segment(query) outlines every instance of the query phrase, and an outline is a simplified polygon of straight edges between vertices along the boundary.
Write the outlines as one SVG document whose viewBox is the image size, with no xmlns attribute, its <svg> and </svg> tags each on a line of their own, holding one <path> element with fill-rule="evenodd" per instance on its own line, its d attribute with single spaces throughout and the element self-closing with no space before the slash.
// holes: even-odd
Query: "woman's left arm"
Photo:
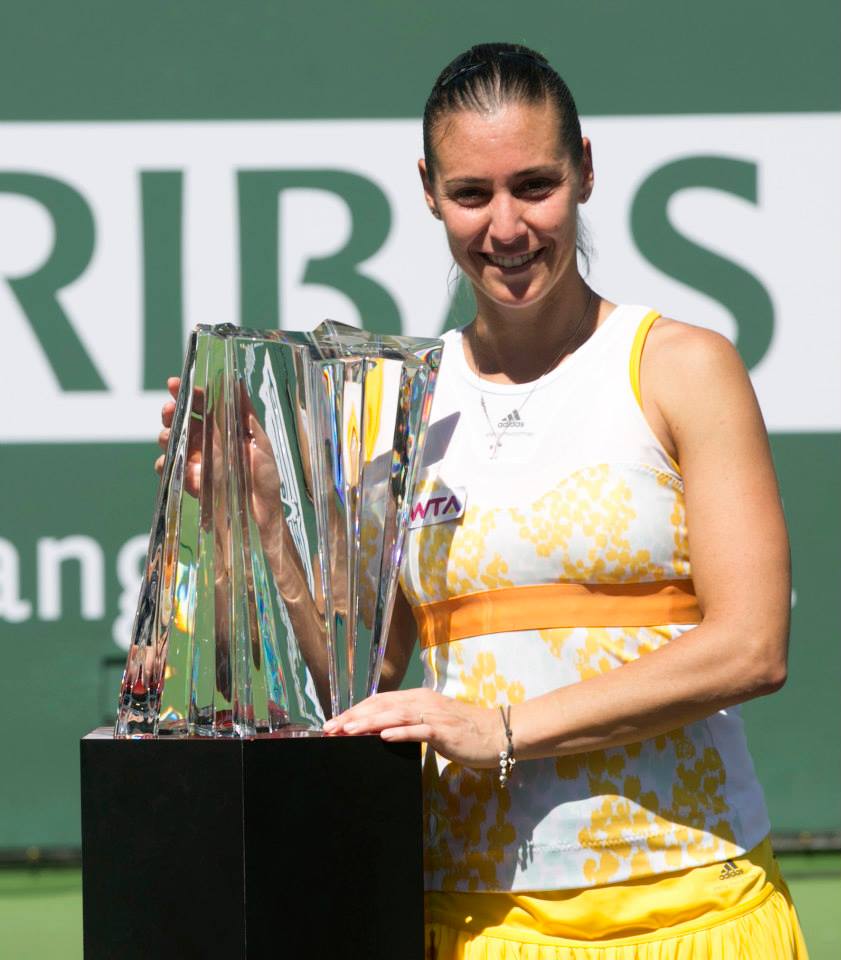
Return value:
<svg viewBox="0 0 841 960">
<path fill-rule="evenodd" d="M 679 462 L 684 479 L 692 574 L 703 622 L 662 647 L 614 670 L 513 706 L 511 720 L 516 756 L 521 759 L 581 753 L 641 741 L 705 717 L 721 709 L 778 690 L 785 681 L 790 595 L 788 541 L 766 432 L 747 372 L 731 343 L 714 333 L 670 321 L 657 321 L 648 338 L 641 371 L 644 410 L 654 430 Z M 377 733 L 390 740 L 426 740 L 442 755 L 468 766 L 495 767 L 504 741 L 500 711 L 454 701 L 427 689 L 380 694 L 340 716 L 328 732 Z"/>
</svg>

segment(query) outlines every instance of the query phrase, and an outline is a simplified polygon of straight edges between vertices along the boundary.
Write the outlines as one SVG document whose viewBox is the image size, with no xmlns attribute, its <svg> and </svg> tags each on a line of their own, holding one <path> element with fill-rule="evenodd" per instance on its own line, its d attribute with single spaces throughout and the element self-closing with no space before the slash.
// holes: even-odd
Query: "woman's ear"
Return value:
<svg viewBox="0 0 841 960">
<path fill-rule="evenodd" d="M 581 181 L 578 199 L 578 203 L 586 203 L 591 195 L 594 185 L 594 172 L 592 156 L 592 148 L 590 140 L 586 137 L 582 137 L 582 156 L 580 169 L 581 175 Z"/>
<path fill-rule="evenodd" d="M 438 209 L 433 190 L 428 173 L 425 159 L 421 158 L 418 162 L 418 168 L 422 183 L 425 200 L 430 211 L 434 217 L 441 220 L 441 215 Z"/>
</svg>

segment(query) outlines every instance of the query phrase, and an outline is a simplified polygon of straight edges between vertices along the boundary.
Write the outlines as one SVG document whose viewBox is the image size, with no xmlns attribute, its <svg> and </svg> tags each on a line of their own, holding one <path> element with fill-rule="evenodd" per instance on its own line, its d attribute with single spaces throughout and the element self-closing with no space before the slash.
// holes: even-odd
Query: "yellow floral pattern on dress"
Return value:
<svg viewBox="0 0 841 960">
<path fill-rule="evenodd" d="M 407 554 L 415 575 L 405 578 L 404 587 L 409 603 L 417 604 L 522 584 L 522 578 L 512 579 L 512 570 L 533 569 L 532 583 L 558 582 L 618 583 L 689 577 L 688 541 L 682 487 L 677 479 L 652 468 L 630 467 L 622 470 L 603 464 L 576 471 L 523 507 L 484 507 L 480 504 L 469 505 L 459 520 L 426 525 L 411 531 L 407 541 Z M 656 527 L 661 538 L 653 543 L 637 544 L 640 512 L 636 502 L 640 476 L 659 493 L 653 505 L 663 522 Z M 416 496 L 432 496 L 448 489 L 431 478 L 420 482 Z M 521 540 L 524 550 L 511 550 L 512 538 Z M 647 502 L 644 515 L 651 512 L 652 504 Z"/>
<path fill-rule="evenodd" d="M 446 888 L 472 890 L 495 887 L 499 881 L 497 867 L 505 855 L 505 849 L 517 841 L 516 830 L 507 819 L 511 804 L 510 796 L 498 787 L 496 770 L 467 770 L 451 763 L 444 770 L 442 775 L 433 779 L 435 794 L 439 798 L 438 817 L 449 826 L 445 836 L 436 836 L 428 847 L 434 850 L 434 858 L 428 866 L 443 873 Z M 427 777 L 426 793 L 430 793 L 430 781 Z M 456 847 L 457 855 L 450 847 Z"/>
<path fill-rule="evenodd" d="M 675 577 L 690 577 L 688 531 L 687 533 L 685 502 L 681 490 L 675 490 L 679 495 L 675 496 L 672 511 L 669 518 L 673 530 L 674 550 L 672 559 Z M 673 479 L 669 475 L 660 473 L 657 478 L 660 486 L 669 486 L 674 490 Z"/>
<path fill-rule="evenodd" d="M 727 771 L 749 764 L 743 742 L 728 719 L 716 716 L 659 737 L 616 749 L 518 764 L 512 784 L 502 791 L 496 770 L 469 770 L 428 752 L 425 765 L 426 854 L 433 890 L 544 889 L 605 884 L 739 856 L 745 836 L 731 796 L 743 788 L 728 782 Z M 402 587 L 411 603 L 424 603 L 505 587 L 557 582 L 629 583 L 691 576 L 684 496 L 680 478 L 645 464 L 583 467 L 519 502 L 488 505 L 476 494 L 460 520 L 433 524 L 409 531 Z M 566 627 L 483 635 L 436 646 L 423 652 L 428 685 L 450 697 L 492 708 L 521 702 L 566 685 L 588 680 L 651 653 L 690 628 L 667 624 L 653 627 Z M 423 492 L 438 492 L 433 479 Z"/>
<path fill-rule="evenodd" d="M 444 800 L 443 809 L 439 807 L 441 821 L 451 824 L 451 841 L 459 848 L 459 856 L 454 858 L 446 839 L 440 839 L 436 844 L 436 867 L 445 869 L 448 884 L 476 891 L 480 885 L 493 886 L 497 883 L 496 864 L 502 860 L 504 849 L 517 841 L 516 829 L 505 819 L 511 803 L 508 793 L 498 787 L 496 770 L 469 770 L 452 763 L 447 765 L 440 778 L 427 776 L 427 787 L 434 787 L 436 796 Z M 498 670 L 493 653 L 480 653 L 467 669 L 459 642 L 448 644 L 448 658 L 461 669 L 459 673 L 462 688 L 456 699 L 488 707 L 519 703 L 525 699 L 525 688 L 520 681 L 509 682 Z"/>
<path fill-rule="evenodd" d="M 489 533 L 496 528 L 496 510 L 484 511 L 476 507 L 469 507 L 460 522 L 454 521 L 431 524 L 415 530 L 420 578 L 419 590 L 413 590 L 412 585 L 404 581 L 404 589 L 410 603 L 424 602 L 424 598 L 431 596 L 441 598 L 483 590 L 513 586 L 513 581 L 507 577 L 508 564 L 500 554 L 494 553 L 487 557 L 486 544 Z M 418 484 L 416 497 L 435 495 L 445 489 L 432 481 L 424 481 Z"/>
<path fill-rule="evenodd" d="M 524 685 L 519 681 L 509 682 L 497 669 L 494 653 L 486 652 L 477 656 L 469 672 L 462 669 L 459 675 L 462 689 L 456 698 L 464 702 L 474 703 L 484 707 L 496 707 L 502 705 L 522 703 L 525 698 Z M 463 656 L 456 645 L 455 658 L 456 662 L 463 666 Z"/>
<path fill-rule="evenodd" d="M 538 555 L 547 557 L 560 553 L 563 579 L 572 581 L 603 582 L 611 583 L 657 579 L 665 576 L 663 568 L 651 562 L 650 550 L 633 548 L 629 535 L 630 524 L 638 516 L 633 504 L 632 488 L 624 477 L 615 473 L 606 463 L 574 473 L 532 504 L 528 512 L 512 509 L 510 515 L 519 528 L 520 536 L 533 543 Z M 587 541 L 586 550 L 576 557 L 571 549 L 571 542 L 576 535 Z"/>
<path fill-rule="evenodd" d="M 537 631 L 555 657 L 560 657 L 563 651 L 574 656 L 572 660 L 580 680 L 585 680 L 620 666 L 656 649 L 668 641 L 670 637 L 668 629 L 658 627 L 592 628 L 554 628 Z"/>
<path fill-rule="evenodd" d="M 728 816 L 732 814 L 724 792 L 726 775 L 720 754 L 713 746 L 698 747 L 686 729 L 680 729 L 646 742 L 644 747 L 668 756 L 676 775 L 667 802 L 661 802 L 657 790 L 644 790 L 639 774 L 626 772 L 627 763 L 640 757 L 644 744 L 632 744 L 625 747 L 555 759 L 556 772 L 560 780 L 574 781 L 583 776 L 590 794 L 600 800 L 591 813 L 589 825 L 579 830 L 578 839 L 582 848 L 592 851 L 592 855 L 583 861 L 586 883 L 599 885 L 612 882 L 618 874 L 631 878 L 651 874 L 651 853 L 662 853 L 669 869 L 680 869 L 690 862 L 712 862 L 734 856 L 738 850 Z"/>
</svg>

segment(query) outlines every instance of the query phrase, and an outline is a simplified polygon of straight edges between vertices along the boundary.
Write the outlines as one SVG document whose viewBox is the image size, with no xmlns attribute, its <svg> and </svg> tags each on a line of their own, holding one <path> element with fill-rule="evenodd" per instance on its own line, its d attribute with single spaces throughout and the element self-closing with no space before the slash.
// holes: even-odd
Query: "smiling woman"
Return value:
<svg viewBox="0 0 841 960">
<path fill-rule="evenodd" d="M 578 204 L 589 194 L 593 177 L 588 142 L 581 163 L 576 166 L 557 137 L 557 108 L 550 102 L 534 104 L 505 103 L 490 113 L 462 112 L 448 122 L 436 140 L 435 179 L 431 181 L 425 161 L 420 164 L 428 205 L 443 218 L 454 258 L 474 286 L 486 309 L 494 303 L 534 310 L 545 297 L 555 305 L 569 299 L 571 284 L 581 288 L 575 265 Z"/>
<path fill-rule="evenodd" d="M 523 355 L 532 354 L 538 365 L 547 350 L 557 363 L 573 347 L 590 305 L 590 294 L 577 271 L 577 207 L 588 199 L 594 185 L 590 142 L 582 136 L 573 98 L 563 80 L 541 59 L 513 48 L 497 53 L 500 66 L 495 74 L 482 69 L 481 62 L 443 71 L 426 105 L 424 120 L 425 157 L 418 163 L 428 207 L 444 222 L 452 255 L 472 284 L 480 310 L 467 342 L 468 350 L 490 345 L 494 337 L 490 326 L 511 330 Z M 519 369 L 517 380 L 532 380 L 546 371 L 542 369 Z M 483 370 L 491 375 L 500 358 L 489 356 Z M 503 308 L 517 307 L 514 331 Z M 572 313 L 583 318 L 573 329 L 565 322 Z M 551 329 L 544 320 L 555 317 Z"/>
<path fill-rule="evenodd" d="M 427 206 L 442 221 L 452 254 L 476 293 L 477 315 L 464 329 L 447 332 L 430 425 L 448 438 L 427 448 L 420 478 L 420 498 L 457 496 L 461 510 L 441 518 L 424 511 L 407 535 L 401 600 L 391 631 L 383 691 L 327 723 L 326 732 L 426 741 L 427 948 L 429 960 L 641 960 L 806 957 L 796 917 L 767 840 L 769 823 L 735 704 L 779 689 L 785 679 L 789 592 L 787 540 L 765 432 L 748 377 L 732 345 L 715 334 L 665 319 L 646 307 L 613 304 L 588 287 L 576 264 L 577 212 L 594 188 L 593 157 L 567 86 L 539 53 L 511 44 L 484 44 L 458 57 L 439 75 L 426 107 L 420 173 Z M 414 619 L 426 668 L 424 689 L 396 691 L 415 638 Z"/>
<path fill-rule="evenodd" d="M 443 225 L 452 254 L 474 289 L 478 312 L 465 328 L 447 332 L 401 573 L 401 584 L 379 692 L 324 724 L 327 734 L 376 734 L 389 741 L 424 741 L 427 950 L 429 960 L 781 960 L 806 956 L 794 909 L 768 843 L 769 822 L 736 704 L 777 690 L 785 682 L 790 591 L 787 537 L 764 425 L 746 372 L 733 345 L 716 334 L 663 318 L 646 306 L 610 303 L 587 285 L 577 268 L 577 212 L 595 187 L 592 154 L 567 86 L 539 53 L 510 44 L 485 44 L 468 50 L 441 72 L 426 106 L 420 172 L 426 204 Z M 397 690 L 417 638 L 426 673 L 422 690 Z M 174 411 L 164 407 L 164 447 Z"/>
</svg>

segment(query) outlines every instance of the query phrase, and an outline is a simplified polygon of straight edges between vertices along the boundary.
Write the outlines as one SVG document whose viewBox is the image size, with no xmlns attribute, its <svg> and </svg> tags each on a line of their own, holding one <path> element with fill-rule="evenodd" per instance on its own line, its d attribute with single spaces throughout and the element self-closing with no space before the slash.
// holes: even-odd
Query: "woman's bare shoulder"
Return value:
<svg viewBox="0 0 841 960">
<path fill-rule="evenodd" d="M 650 384 L 667 389 L 672 388 L 685 395 L 733 380 L 744 382 L 746 372 L 738 351 L 726 337 L 710 329 L 663 317 L 655 322 L 649 334 L 643 354 L 643 373 L 648 375 Z"/>
<path fill-rule="evenodd" d="M 646 350 L 652 348 L 657 351 L 661 351 L 672 359 L 678 359 L 674 354 L 685 354 L 688 359 L 702 360 L 729 353 L 738 354 L 730 340 L 713 330 L 667 317 L 659 317 L 654 323 L 646 342 Z"/>
<path fill-rule="evenodd" d="M 643 410 L 653 430 L 671 456 L 683 462 L 692 438 L 707 438 L 725 420 L 752 434 L 764 432 L 761 416 L 751 382 L 737 349 L 728 339 L 714 331 L 668 318 L 656 320 L 649 334 L 642 356 L 640 374 Z"/>
</svg>

